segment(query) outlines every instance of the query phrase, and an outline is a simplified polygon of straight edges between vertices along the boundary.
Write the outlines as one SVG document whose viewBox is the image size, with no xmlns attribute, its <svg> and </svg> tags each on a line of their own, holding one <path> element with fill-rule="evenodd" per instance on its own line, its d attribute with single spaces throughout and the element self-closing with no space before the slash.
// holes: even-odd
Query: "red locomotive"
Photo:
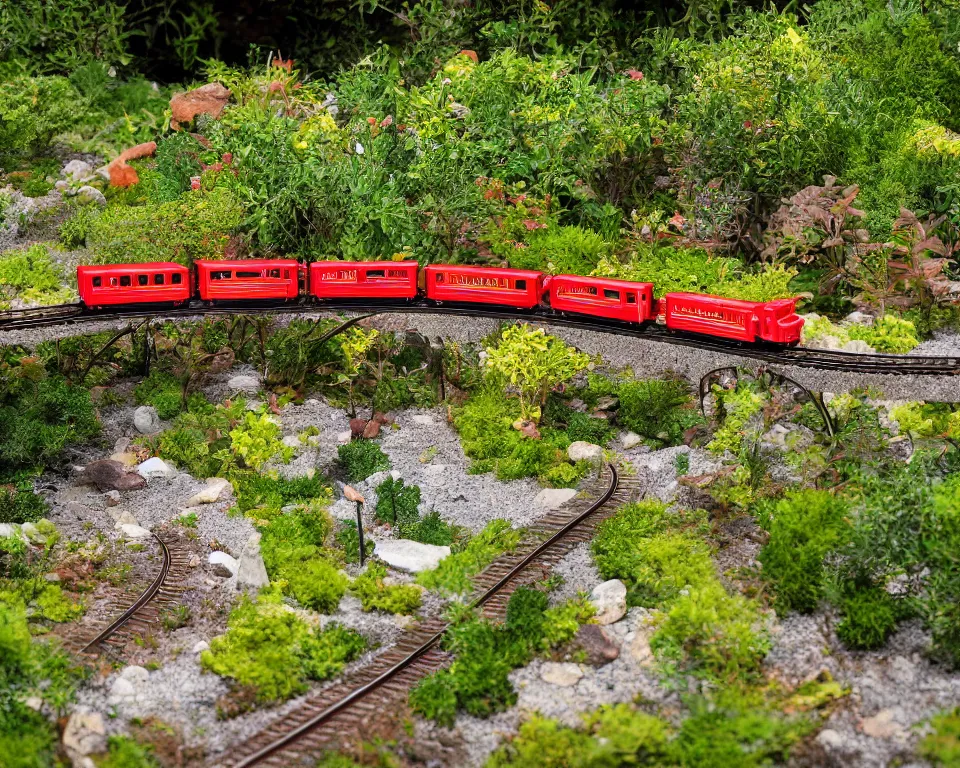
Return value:
<svg viewBox="0 0 960 768">
<path fill-rule="evenodd" d="M 654 284 L 566 274 L 549 276 L 538 271 L 437 264 L 420 269 L 416 261 L 316 262 L 307 267 L 292 259 L 266 260 L 196 261 L 193 270 L 170 262 L 78 267 L 78 286 L 82 303 L 93 309 L 119 305 L 180 305 L 196 297 L 207 303 L 256 301 L 289 302 L 304 297 L 323 302 L 350 300 L 409 302 L 419 297 L 431 303 L 480 304 L 528 310 L 543 308 L 559 313 L 597 317 L 638 326 L 662 320 L 668 329 L 748 342 L 760 341 L 786 345 L 799 343 L 803 319 L 795 314 L 796 299 L 751 302 L 690 293 L 668 293 L 659 301 L 654 298 Z"/>
</svg>

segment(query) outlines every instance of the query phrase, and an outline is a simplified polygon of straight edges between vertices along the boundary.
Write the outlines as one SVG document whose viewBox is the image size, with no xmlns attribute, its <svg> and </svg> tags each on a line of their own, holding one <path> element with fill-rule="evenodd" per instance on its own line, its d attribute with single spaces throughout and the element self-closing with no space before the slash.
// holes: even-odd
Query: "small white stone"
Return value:
<svg viewBox="0 0 960 768">
<path fill-rule="evenodd" d="M 227 388 L 235 392 L 244 392 L 252 394 L 256 394 L 260 388 L 260 378 L 254 375 L 237 375 L 229 379 L 227 383 Z"/>
<path fill-rule="evenodd" d="M 534 505 L 538 510 L 547 511 L 552 511 L 557 509 L 577 495 L 577 490 L 568 488 L 560 488 L 556 489 L 544 489 L 540 491 L 534 499 Z"/>
<path fill-rule="evenodd" d="M 639 445 L 643 442 L 643 438 L 639 435 L 631 431 L 627 431 L 620 436 L 622 446 L 625 450 L 629 450 Z"/>
<path fill-rule="evenodd" d="M 391 470 L 390 473 L 391 478 L 395 481 L 399 480 L 402 476 L 400 472 L 397 470 Z"/>
<path fill-rule="evenodd" d="M 450 547 L 431 545 L 404 539 L 386 539 L 375 543 L 375 555 L 390 566 L 399 570 L 411 572 L 419 572 L 436 568 L 442 559 L 448 556 L 451 552 Z"/>
<path fill-rule="evenodd" d="M 129 680 L 122 677 L 118 677 L 111 686 L 111 696 L 121 698 L 133 697 L 136 692 L 133 683 Z"/>
<path fill-rule="evenodd" d="M 352 438 L 352 432 L 348 430 L 341 432 L 337 434 L 337 442 L 341 444 L 345 444 L 350 442 Z"/>
<path fill-rule="evenodd" d="M 413 422 L 417 424 L 427 426 L 435 424 L 434 418 L 429 415 L 419 414 L 412 417 Z"/>
<path fill-rule="evenodd" d="M 207 478 L 205 487 L 191 497 L 187 502 L 187 507 L 193 507 L 202 504 L 213 503 L 219 500 L 225 491 L 232 493 L 232 486 L 227 479 L 213 477 L 215 478 Z"/>
<path fill-rule="evenodd" d="M 136 472 L 146 479 L 163 478 L 170 478 L 176 475 L 176 470 L 158 457 L 152 457 L 140 464 L 137 468 Z"/>
<path fill-rule="evenodd" d="M 569 687 L 574 685 L 582 678 L 584 674 L 579 665 L 574 663 L 554 662 L 544 662 L 541 667 L 540 675 L 541 679 L 550 684 L 565 687 Z"/>
<path fill-rule="evenodd" d="M 79 202 L 84 205 L 91 204 L 95 204 L 99 206 L 104 206 L 108 203 L 103 193 L 94 187 L 85 184 L 78 190 L 76 196 Z"/>
<path fill-rule="evenodd" d="M 150 531 L 138 525 L 126 524 L 122 524 L 120 529 L 124 536 L 128 538 L 145 538 L 151 535 Z"/>
<path fill-rule="evenodd" d="M 259 589 L 269 585 L 269 579 L 261 553 L 260 545 L 261 533 L 254 533 L 247 541 L 241 553 L 239 560 L 237 572 L 238 585 L 255 589 Z"/>
<path fill-rule="evenodd" d="M 208 642 L 202 640 L 199 641 L 193 646 L 192 651 L 195 654 L 199 654 L 207 650 L 209 650 L 210 646 Z"/>
<path fill-rule="evenodd" d="M 302 448 L 302 444 L 298 436 L 285 436 L 282 440 L 282 444 L 286 447 L 296 449 Z"/>
<path fill-rule="evenodd" d="M 239 566 L 238 561 L 227 553 L 220 551 L 214 551 L 209 554 L 208 561 L 213 568 L 213 572 L 217 575 L 226 578 L 236 576 Z"/>
<path fill-rule="evenodd" d="M 142 434 L 154 434 L 160 430 L 160 419 L 154 407 L 145 405 L 137 408 L 134 412 L 133 420 L 135 428 Z"/>
<path fill-rule="evenodd" d="M 623 617 L 627 611 L 626 598 L 627 590 L 625 585 L 620 579 L 614 579 L 602 583 L 593 589 L 588 600 L 593 604 L 596 610 L 595 621 L 602 626 L 614 623 Z"/>
<path fill-rule="evenodd" d="M 841 750 L 845 744 L 845 739 L 839 732 L 833 729 L 824 729 L 817 735 L 816 739 L 822 746 L 829 750 Z"/>
<path fill-rule="evenodd" d="M 594 463 L 599 463 L 603 457 L 603 449 L 601 446 L 583 441 L 575 441 L 568 447 L 567 452 L 569 458 L 573 461 L 585 460 Z"/>
<path fill-rule="evenodd" d="M 138 526 L 139 524 L 138 520 L 128 511 L 124 509 L 116 518 L 116 523 L 115 528 L 119 529 L 124 525 L 129 525 Z"/>
<path fill-rule="evenodd" d="M 104 499 L 106 507 L 112 507 L 117 505 L 121 502 L 121 497 L 119 491 L 115 490 L 110 490 L 104 494 L 105 499 Z"/>
<path fill-rule="evenodd" d="M 144 667 L 136 665 L 130 665 L 122 670 L 121 677 L 135 684 L 148 682 L 149 678 L 149 671 Z"/>
</svg>

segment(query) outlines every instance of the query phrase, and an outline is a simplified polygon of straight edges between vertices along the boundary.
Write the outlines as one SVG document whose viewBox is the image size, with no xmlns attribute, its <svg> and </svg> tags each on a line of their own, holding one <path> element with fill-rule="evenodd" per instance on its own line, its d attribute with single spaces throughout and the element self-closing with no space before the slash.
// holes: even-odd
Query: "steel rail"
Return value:
<svg viewBox="0 0 960 768">
<path fill-rule="evenodd" d="M 437 645 L 446 633 L 448 626 L 434 634 L 401 660 L 367 683 L 362 685 L 338 701 L 257 751 L 232 764 L 232 768 L 248 768 L 283 750 L 297 740 L 378 689 L 400 673 L 414 664 Z M 559 541 L 567 536 L 584 521 L 606 505 L 617 491 L 619 484 L 619 475 L 613 463 L 606 465 L 611 475 L 610 482 L 601 497 L 538 545 L 468 605 L 473 609 L 481 607 L 497 594 L 533 562 Z"/>
<path fill-rule="evenodd" d="M 173 318 L 200 315 L 230 315 L 264 313 L 281 314 L 312 312 L 355 312 L 372 314 L 399 313 L 429 313 L 507 321 L 526 320 L 564 327 L 626 336 L 784 365 L 847 372 L 889 375 L 960 375 L 960 355 L 943 357 L 854 353 L 845 351 L 749 344 L 719 338 L 672 332 L 659 325 L 636 326 L 598 318 L 557 315 L 541 311 L 524 312 L 507 308 L 439 306 L 419 300 L 404 304 L 392 304 L 385 302 L 343 302 L 318 304 L 299 302 L 283 305 L 259 303 L 254 304 L 205 306 L 195 301 L 184 307 L 168 309 L 142 308 L 117 311 L 88 311 L 77 305 L 59 305 L 9 313 L 0 313 L 0 333 L 53 325 L 69 325 L 102 320 L 119 320 L 142 317 Z M 35 317 L 28 316 L 31 311 L 37 312 Z"/>
</svg>

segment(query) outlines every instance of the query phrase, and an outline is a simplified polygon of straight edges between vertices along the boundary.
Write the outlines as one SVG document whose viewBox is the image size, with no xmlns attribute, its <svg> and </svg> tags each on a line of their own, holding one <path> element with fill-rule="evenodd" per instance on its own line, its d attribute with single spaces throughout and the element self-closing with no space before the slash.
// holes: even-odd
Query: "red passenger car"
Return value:
<svg viewBox="0 0 960 768">
<path fill-rule="evenodd" d="M 525 309 L 530 309 L 539 306 L 544 277 L 541 272 L 536 271 L 440 264 L 426 266 L 422 271 L 427 299 L 439 302 L 474 303 L 502 305 Z"/>
<path fill-rule="evenodd" d="M 189 300 L 193 293 L 192 274 L 188 268 L 172 262 L 155 263 L 95 265 L 82 265 L 77 267 L 78 291 L 82 303 L 91 308 L 125 304 L 160 304 L 179 305 Z"/>
<path fill-rule="evenodd" d="M 794 344 L 799 342 L 803 319 L 795 314 L 796 298 L 778 300 L 767 302 L 750 302 L 689 293 L 671 293 L 664 296 L 666 326 L 671 329 L 751 342 L 758 339 L 779 344 Z"/>
<path fill-rule="evenodd" d="M 254 260 L 230 260 L 196 261 L 199 296 L 206 301 L 283 300 L 297 299 L 299 291 L 299 263 L 294 259 Z"/>
<path fill-rule="evenodd" d="M 419 264 L 415 261 L 390 262 L 386 261 L 360 262 L 324 261 L 311 263 L 309 271 L 311 295 L 319 299 L 358 298 L 369 299 L 401 299 L 410 300 L 416 298 L 418 290 L 417 279 Z"/>
<path fill-rule="evenodd" d="M 634 323 L 642 323 L 654 319 L 656 312 L 656 303 L 653 296 L 653 284 L 603 278 L 571 275 L 546 276 L 543 289 L 548 293 L 550 306 L 556 311 L 583 314 Z"/>
</svg>

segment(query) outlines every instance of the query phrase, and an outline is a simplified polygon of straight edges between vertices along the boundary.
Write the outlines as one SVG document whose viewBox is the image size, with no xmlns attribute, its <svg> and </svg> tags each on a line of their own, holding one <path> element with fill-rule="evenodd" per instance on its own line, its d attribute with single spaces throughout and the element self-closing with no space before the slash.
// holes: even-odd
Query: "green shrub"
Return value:
<svg viewBox="0 0 960 768">
<path fill-rule="evenodd" d="M 347 520 L 340 523 L 335 535 L 335 541 L 338 548 L 344 561 L 351 564 L 355 564 L 359 563 L 359 536 L 356 521 Z"/>
<path fill-rule="evenodd" d="M 235 488 L 239 510 L 245 513 L 256 509 L 260 515 L 260 510 L 266 513 L 277 513 L 285 506 L 297 504 L 306 505 L 312 502 L 328 501 L 331 497 L 333 491 L 321 475 L 315 474 L 311 477 L 301 475 L 291 478 L 259 473 L 244 475 L 237 483 Z"/>
<path fill-rule="evenodd" d="M 493 248 L 494 252 L 508 259 L 512 268 L 537 270 L 552 274 L 568 274 L 587 275 L 595 268 L 600 259 L 611 255 L 612 245 L 597 233 L 578 226 L 558 226 L 531 232 L 525 247 L 519 248 L 513 243 L 505 244 L 505 247 Z"/>
<path fill-rule="evenodd" d="M 256 603 L 245 597 L 231 612 L 226 633 L 213 639 L 209 650 L 202 653 L 201 662 L 205 669 L 255 689 L 258 700 L 268 702 L 285 700 L 306 690 L 308 680 L 323 680 L 338 674 L 345 664 L 358 656 L 364 650 L 365 642 L 356 632 L 332 624 L 324 630 L 311 629 L 308 624 L 273 598 L 262 596 Z"/>
<path fill-rule="evenodd" d="M 515 548 L 522 537 L 521 531 L 513 529 L 507 520 L 493 520 L 488 523 L 481 532 L 471 539 L 460 552 L 455 552 L 443 559 L 435 569 L 421 572 L 417 578 L 418 583 L 427 588 L 445 593 L 457 594 L 466 592 L 471 589 L 471 578 L 489 565 L 496 557 Z"/>
<path fill-rule="evenodd" d="M 325 614 L 330 614 L 336 611 L 348 585 L 348 578 L 336 566 L 325 560 L 317 559 L 298 563 L 285 563 L 277 572 L 277 577 L 286 581 L 285 592 L 293 597 L 303 606 Z"/>
<path fill-rule="evenodd" d="M 134 388 L 134 396 L 137 403 L 152 405 L 161 419 L 172 419 L 184 409 L 183 394 L 183 387 L 180 381 L 173 375 L 162 371 L 152 373 Z M 201 393 L 196 392 L 189 395 L 187 405 L 188 410 L 204 410 L 209 404 Z"/>
<path fill-rule="evenodd" d="M 5 77 L 0 81 L 0 157 L 8 158 L 14 155 L 31 154 L 46 149 L 54 137 L 76 126 L 86 113 L 80 95 L 66 78 L 53 76 L 32 78 L 23 76 Z"/>
<path fill-rule="evenodd" d="M 390 524 L 399 528 L 415 524 L 419 519 L 419 513 L 418 509 L 421 499 L 420 488 L 416 485 L 406 486 L 402 478 L 387 477 L 377 488 L 377 504 L 375 510 L 375 517 L 378 522 Z"/>
<path fill-rule="evenodd" d="M 389 459 L 377 443 L 367 440 L 360 439 L 338 446 L 338 458 L 344 469 L 347 479 L 352 482 L 361 482 L 374 473 L 390 469 Z"/>
<path fill-rule="evenodd" d="M 69 301 L 74 292 L 66 288 L 64 278 L 59 267 L 55 265 L 44 245 L 37 244 L 23 250 L 11 250 L 0 254 L 0 309 L 8 308 L 10 300 L 15 299 L 28 304 L 41 305 L 63 303 Z"/>
<path fill-rule="evenodd" d="M 381 564 L 375 561 L 369 564 L 364 573 L 354 580 L 350 587 L 351 592 L 360 599 L 364 611 L 377 610 L 395 614 L 413 614 L 419 609 L 422 599 L 422 590 L 414 585 L 385 585 L 384 580 L 387 576 L 387 569 Z"/>
<path fill-rule="evenodd" d="M 107 756 L 97 761 L 97 768 L 157 768 L 161 764 L 154 758 L 151 747 L 139 744 L 131 738 L 123 736 L 111 736 L 108 740 L 108 749 Z"/>
<path fill-rule="evenodd" d="M 826 491 L 802 490 L 790 493 L 770 508 L 761 522 L 769 534 L 769 539 L 758 555 L 763 578 L 775 588 L 775 606 L 781 614 L 791 611 L 810 613 L 816 610 L 824 594 L 826 572 L 823 559 L 847 541 L 852 533 L 847 522 L 848 508 L 844 500 Z"/>
<path fill-rule="evenodd" d="M 620 424 L 650 441 L 657 447 L 681 444 L 685 431 L 701 421 L 687 384 L 682 379 L 652 379 L 636 381 L 625 381 L 616 388 L 620 403 L 617 419 Z"/>
<path fill-rule="evenodd" d="M 871 650 L 883 646 L 896 627 L 898 616 L 892 597 L 880 588 L 855 589 L 842 600 L 840 607 L 843 617 L 836 629 L 838 637 L 849 647 L 864 650 Z"/>
<path fill-rule="evenodd" d="M 43 498 L 30 490 L 8 486 L 0 486 L 0 523 L 14 523 L 35 522 L 44 516 L 48 508 Z"/>
<path fill-rule="evenodd" d="M 919 755 L 936 766 L 952 766 L 960 763 L 960 708 L 940 714 L 934 717 L 931 722 L 933 730 L 922 739 L 918 748 Z"/>
</svg>

